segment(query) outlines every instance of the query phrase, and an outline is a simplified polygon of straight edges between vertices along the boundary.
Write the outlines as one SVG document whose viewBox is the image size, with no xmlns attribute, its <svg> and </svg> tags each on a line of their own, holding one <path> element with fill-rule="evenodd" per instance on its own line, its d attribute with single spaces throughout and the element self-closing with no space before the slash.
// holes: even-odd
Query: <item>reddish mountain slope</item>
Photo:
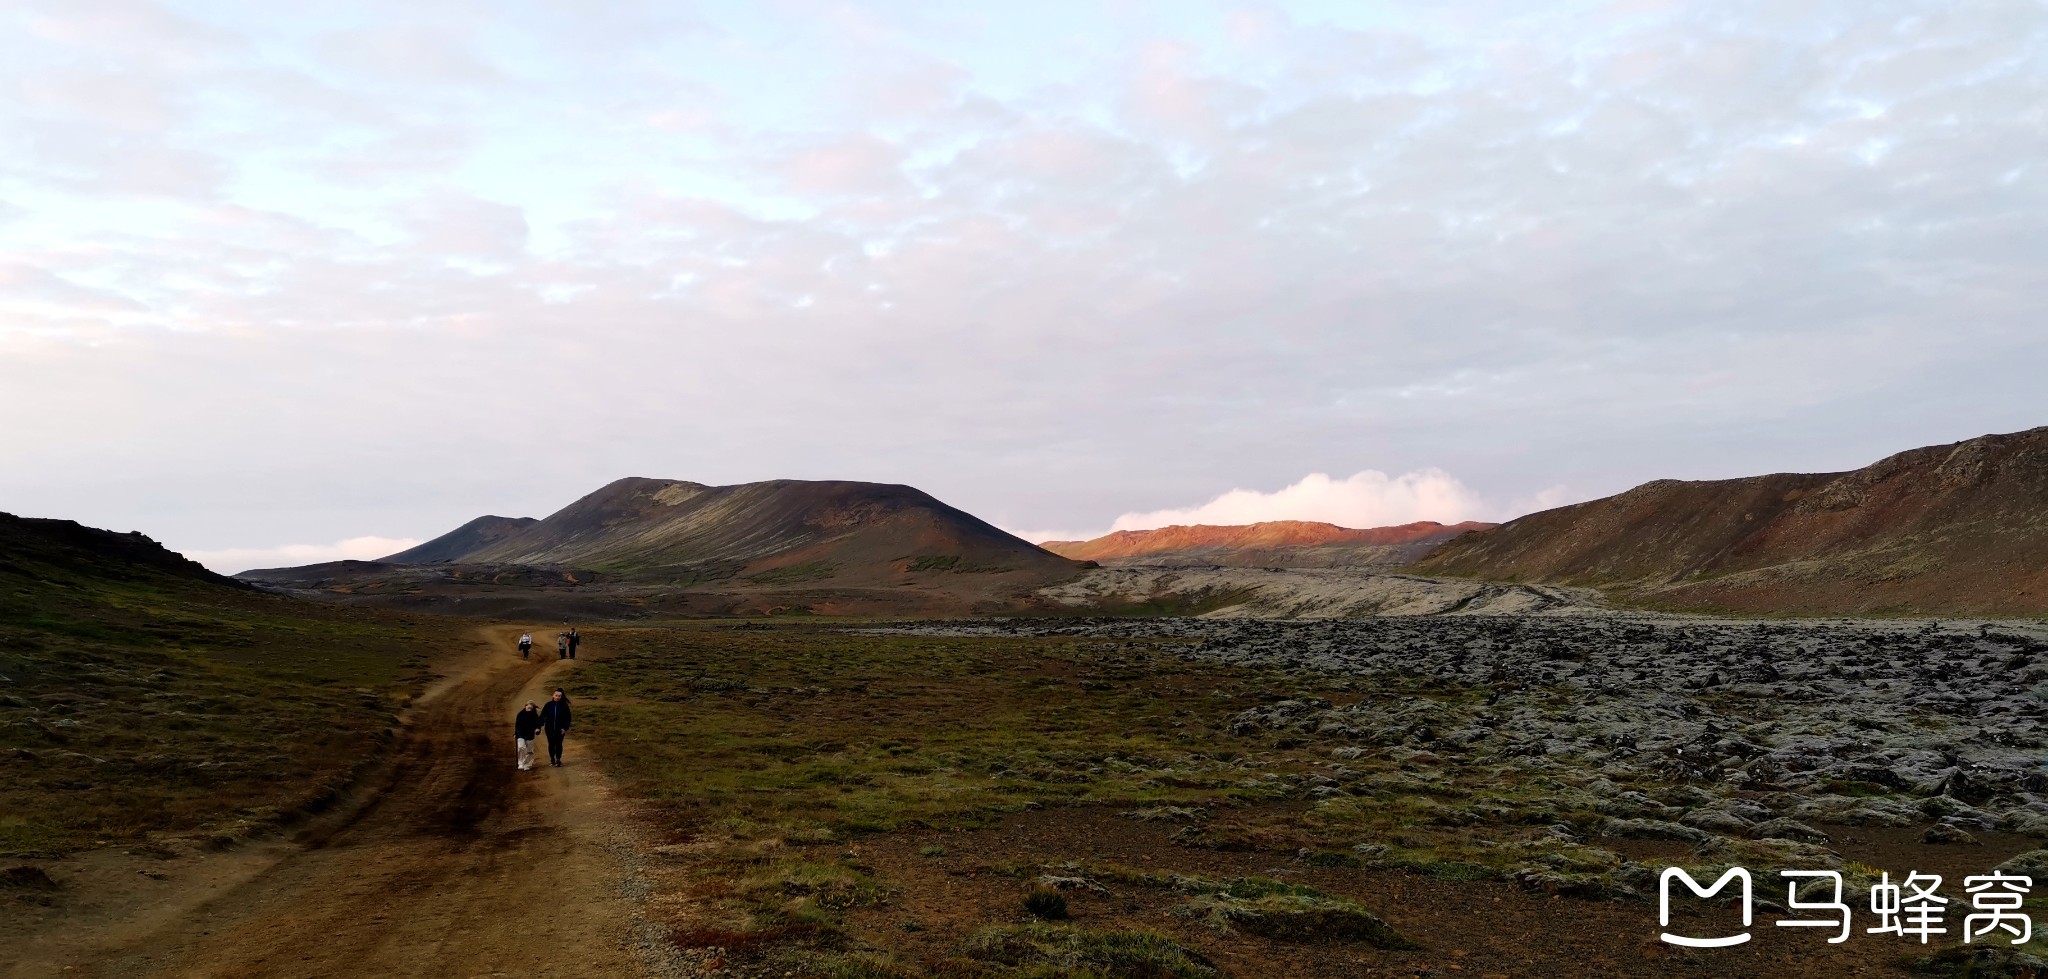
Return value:
<svg viewBox="0 0 2048 979">
<path fill-rule="evenodd" d="M 1433 521 L 1370 529 L 1350 529 L 1327 523 L 1302 521 L 1272 521 L 1239 526 L 1176 526 L 1144 531 L 1119 531 L 1088 541 L 1055 541 L 1042 544 L 1047 550 L 1075 560 L 1092 560 L 1112 567 L 1129 565 L 1283 567 L 1351 567 L 1396 566 L 1413 561 L 1445 541 L 1469 531 L 1495 526 L 1472 521 L 1447 526 Z"/>
<path fill-rule="evenodd" d="M 1905 451 L 1852 473 L 1774 475 L 1702 482 L 1661 480 L 1600 500 L 1533 514 L 1447 544 L 1412 566 L 1419 573 L 1603 587 L 1618 597 L 1658 606 L 1752 612 L 1928 614 L 2038 614 L 2048 610 L 2048 427 Z"/>
</svg>

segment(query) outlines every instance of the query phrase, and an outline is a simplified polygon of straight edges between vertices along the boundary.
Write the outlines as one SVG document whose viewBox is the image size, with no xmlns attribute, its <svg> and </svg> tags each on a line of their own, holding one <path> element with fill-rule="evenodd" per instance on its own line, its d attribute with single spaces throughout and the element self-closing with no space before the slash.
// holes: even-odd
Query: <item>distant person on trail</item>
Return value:
<svg viewBox="0 0 2048 979">
<path fill-rule="evenodd" d="M 518 647 L 523 659 L 529 658 L 530 652 L 533 642 L 530 633 L 522 633 L 518 640 Z"/>
<path fill-rule="evenodd" d="M 562 767 L 563 738 L 570 728 L 572 719 L 569 701 L 563 689 L 555 688 L 548 703 L 540 708 L 540 722 L 546 734 L 552 767 Z"/>
<path fill-rule="evenodd" d="M 518 713 L 515 718 L 515 734 L 517 742 L 517 764 L 520 771 L 533 771 L 534 753 L 532 742 L 542 727 L 541 710 L 539 706 L 530 700 Z"/>
<path fill-rule="evenodd" d="M 569 648 L 569 642 L 567 633 L 562 633 L 558 635 L 558 659 L 567 659 Z"/>
<path fill-rule="evenodd" d="M 572 627 L 567 636 L 567 640 L 568 658 L 572 660 L 576 659 L 577 650 L 580 643 L 580 634 Z"/>
</svg>

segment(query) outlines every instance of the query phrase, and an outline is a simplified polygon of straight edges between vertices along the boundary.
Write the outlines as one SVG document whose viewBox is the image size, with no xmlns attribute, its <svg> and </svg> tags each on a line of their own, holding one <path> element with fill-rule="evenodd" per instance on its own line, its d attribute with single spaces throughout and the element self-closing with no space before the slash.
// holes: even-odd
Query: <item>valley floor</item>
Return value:
<svg viewBox="0 0 2048 979">
<path fill-rule="evenodd" d="M 2025 623 L 1799 623 L 1573 615 L 1299 621 L 1057 618 L 944 622 L 716 621 L 595 629 L 579 663 L 508 653 L 519 627 L 492 628 L 435 659 L 446 678 L 416 701 L 388 755 L 340 805 L 287 839 L 212 850 L 137 847 L 34 862 L 60 884 L 53 892 L 0 891 L 19 938 L 0 944 L 0 974 L 30 976 L 625 975 L 877 977 L 1599 975 L 1714 976 L 1955 974 L 1964 878 L 2004 867 L 2041 881 L 2027 906 L 2041 925 L 2048 886 L 2048 734 L 2039 705 L 2048 684 L 2048 629 Z M 1686 951 L 1657 941 L 1656 874 L 1668 865 L 1708 874 L 1747 865 L 1759 882 L 1754 941 L 1733 949 Z M 1929 945 L 1866 932 L 1871 884 L 1915 871 L 1944 875 L 1949 933 Z M 565 685 L 579 712 L 566 768 L 513 772 L 509 720 L 515 705 Z M 1774 923 L 1787 917 L 1779 868 L 1841 871 L 1857 929 L 1845 943 Z M 2024 950 L 1980 945 L 1976 975 L 2024 974 L 2047 932 Z M 1715 930 L 1727 909 L 1697 901 L 1676 907 L 1675 928 Z"/>
<path fill-rule="evenodd" d="M 563 768 L 515 772 L 510 721 L 516 703 L 545 699 L 544 690 L 572 682 L 578 663 L 558 662 L 552 652 L 528 662 L 508 652 L 516 628 L 492 629 L 466 649 L 445 650 L 438 666 L 450 676 L 419 699 L 385 762 L 372 768 L 350 798 L 290 839 L 254 843 L 228 851 L 147 846 L 35 862 L 61 885 L 44 904 L 26 904 L 10 916 L 18 932 L 0 947 L 0 972 L 9 975 L 329 976 L 352 975 L 628 975 L 640 972 L 645 957 L 629 892 L 636 832 L 582 739 L 570 737 Z M 367 751 L 369 745 L 333 744 L 336 752 Z"/>
<path fill-rule="evenodd" d="M 892 977 L 1098 974 L 1161 976 L 1946 974 L 1960 933 L 1963 878 L 2003 868 L 2044 879 L 2048 735 L 2037 706 L 2048 672 L 2048 633 L 2029 623 L 1766 622 L 1653 617 L 1428 616 L 1366 620 L 1040 619 L 884 624 L 731 623 L 615 632 L 618 655 L 586 673 L 609 767 L 670 834 L 659 887 L 673 898 L 675 938 L 736 974 Z M 1706 882 L 1736 864 L 1756 874 L 1760 910 L 1752 941 L 1734 950 L 1686 950 L 1659 942 L 1656 895 L 1662 868 L 1682 865 Z M 1867 932 L 1871 886 L 1918 871 L 1945 877 L 1949 933 L 1928 946 Z M 1789 927 L 1779 869 L 1840 871 L 1859 931 L 1842 945 Z M 1976 976 L 2020 969 L 2042 952 L 2040 936 L 2027 951 L 1979 946 Z M 1678 901 L 1677 926 L 1710 930 L 1721 907 Z M 1059 891 L 1051 916 L 1026 907 L 1033 890 Z"/>
</svg>

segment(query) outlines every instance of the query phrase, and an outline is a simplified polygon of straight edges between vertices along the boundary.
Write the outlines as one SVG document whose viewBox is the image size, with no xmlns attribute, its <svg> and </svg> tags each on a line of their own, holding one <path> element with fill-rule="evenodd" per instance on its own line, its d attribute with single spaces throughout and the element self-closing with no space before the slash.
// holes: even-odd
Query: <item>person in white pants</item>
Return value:
<svg viewBox="0 0 2048 979">
<path fill-rule="evenodd" d="M 515 734 L 517 742 L 517 766 L 520 771 L 533 771 L 534 753 L 533 740 L 538 734 L 542 725 L 540 710 L 536 703 L 529 701 L 518 713 L 515 719 Z"/>
</svg>

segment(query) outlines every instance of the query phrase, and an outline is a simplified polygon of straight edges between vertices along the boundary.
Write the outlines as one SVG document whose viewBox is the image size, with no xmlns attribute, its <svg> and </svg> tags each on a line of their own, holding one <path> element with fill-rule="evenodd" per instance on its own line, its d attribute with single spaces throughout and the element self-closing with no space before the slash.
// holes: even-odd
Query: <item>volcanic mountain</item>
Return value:
<svg viewBox="0 0 2048 979">
<path fill-rule="evenodd" d="M 782 480 L 723 486 L 667 479 L 629 478 L 612 482 L 542 520 L 482 517 L 440 537 L 381 560 L 244 572 L 243 577 L 274 586 L 351 595 L 446 595 L 502 601 L 518 590 L 576 588 L 580 600 L 600 590 L 677 610 L 702 611 L 728 607 L 701 595 L 778 592 L 780 605 L 839 611 L 948 610 L 995 601 L 1077 575 L 1086 565 L 1054 555 L 909 486 L 860 482 Z M 908 589 L 930 600 L 878 594 Z M 779 604 L 747 600 L 744 608 Z M 678 595 L 700 593 L 694 604 Z"/>
<path fill-rule="evenodd" d="M 1373 529 L 1353 529 L 1322 522 L 1274 521 L 1235 526 L 1179 525 L 1143 531 L 1119 531 L 1087 541 L 1054 541 L 1041 544 L 1045 549 L 1075 560 L 1092 560 L 1108 566 L 1358 567 L 1393 567 L 1413 562 L 1444 542 L 1469 531 L 1491 528 L 1495 524 L 1474 522 L 1445 525 L 1431 520 Z"/>
<path fill-rule="evenodd" d="M 1745 612 L 2016 615 L 2048 613 L 2048 427 L 1901 452 L 1860 470 L 1842 473 L 1783 474 L 1710 481 L 1657 480 L 1607 498 L 1532 514 L 1446 544 L 1411 567 L 1415 573 L 1602 587 L 1615 597 L 1657 607 Z"/>
<path fill-rule="evenodd" d="M 535 517 L 513 518 L 488 515 L 470 521 L 455 530 L 409 549 L 380 559 L 389 563 L 412 564 L 446 563 L 461 560 L 464 555 L 478 551 L 539 522 Z"/>
</svg>

